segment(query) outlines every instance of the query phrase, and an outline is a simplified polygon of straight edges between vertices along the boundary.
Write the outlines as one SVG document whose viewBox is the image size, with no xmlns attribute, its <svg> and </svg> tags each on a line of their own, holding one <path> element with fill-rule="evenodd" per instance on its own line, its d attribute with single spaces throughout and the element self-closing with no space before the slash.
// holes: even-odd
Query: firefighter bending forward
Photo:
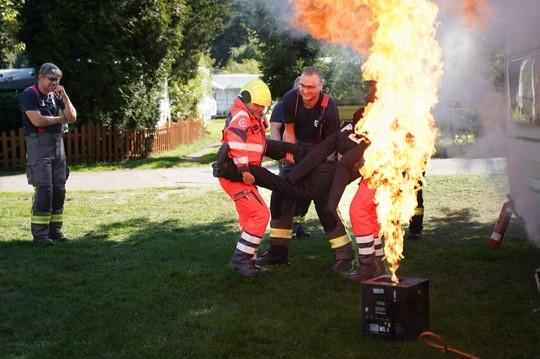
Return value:
<svg viewBox="0 0 540 359">
<path fill-rule="evenodd" d="M 229 146 L 228 157 L 231 158 L 242 178 L 242 182 L 234 182 L 219 176 L 220 185 L 234 202 L 238 215 L 241 228 L 241 233 L 229 265 L 233 269 L 243 276 L 248 277 L 255 277 L 264 270 L 254 264 L 254 259 L 270 218 L 270 212 L 268 208 L 255 185 L 255 179 L 248 169 L 250 165 L 260 166 L 266 148 L 265 123 L 263 117 L 265 108 L 271 104 L 271 94 L 267 85 L 258 79 L 249 82 L 242 88 L 229 113 L 223 130 L 222 143 Z"/>
<path fill-rule="evenodd" d="M 55 65 L 51 63 L 45 63 L 40 67 L 37 85 L 25 89 L 21 95 L 21 107 L 27 147 L 27 175 L 28 183 L 34 186 L 35 190 L 32 207 L 31 230 L 34 242 L 46 246 L 53 245 L 53 241 L 67 241 L 62 231 L 65 194 L 65 185 L 67 178 L 67 170 L 65 153 L 63 141 L 63 124 L 75 122 L 77 114 L 63 86 L 59 84 L 62 74 L 61 70 Z"/>
</svg>

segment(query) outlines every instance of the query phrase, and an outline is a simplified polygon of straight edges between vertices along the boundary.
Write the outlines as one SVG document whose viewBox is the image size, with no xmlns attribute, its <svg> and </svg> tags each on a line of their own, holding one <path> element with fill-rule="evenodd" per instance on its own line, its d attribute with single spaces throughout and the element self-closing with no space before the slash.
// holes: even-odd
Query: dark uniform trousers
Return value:
<svg viewBox="0 0 540 359">
<path fill-rule="evenodd" d="M 264 167 L 250 166 L 250 172 L 255 178 L 255 183 L 259 186 L 272 190 L 272 194 L 270 210 L 272 217 L 270 224 L 271 228 L 270 237 L 277 240 L 282 239 L 286 242 L 292 237 L 292 224 L 294 212 L 294 203 L 296 199 L 306 200 L 310 199 L 314 200 L 317 214 L 327 236 L 332 242 L 332 247 L 340 247 L 349 242 L 341 217 L 336 209 L 332 210 L 327 209 L 328 196 L 338 165 L 337 161 L 331 162 L 322 161 L 310 167 L 310 173 L 305 175 L 300 183 L 292 184 L 284 177 L 276 175 Z M 305 161 L 302 160 L 307 150 L 302 146 L 279 141 L 268 140 L 265 155 L 270 158 L 278 160 L 284 158 L 287 152 L 293 153 L 296 163 L 301 162 L 303 167 Z M 226 167 L 223 177 L 234 181 L 242 181 L 242 178 L 231 161 Z M 301 167 L 298 165 L 293 168 Z"/>
<path fill-rule="evenodd" d="M 344 130 L 335 133 L 330 136 L 318 146 L 314 148 L 305 155 L 300 163 L 289 172 L 288 178 L 291 183 L 296 184 L 304 180 L 320 163 L 324 163 L 326 158 L 336 151 L 342 155 L 336 166 L 332 182 L 329 188 L 327 206 L 327 210 L 331 212 L 336 210 L 343 193 L 348 184 L 360 177 L 359 171 L 363 163 L 363 154 L 368 145 L 366 141 L 358 139 L 354 136 L 354 131 L 352 130 Z"/>
<path fill-rule="evenodd" d="M 65 185 L 67 178 L 66 158 L 62 136 L 62 134 L 42 133 L 34 133 L 26 136 L 27 151 L 28 155 L 27 168 L 27 175 L 28 183 L 34 186 L 35 190 L 32 208 L 31 228 L 32 234 L 35 240 L 44 238 L 59 239 L 63 238 L 62 228 L 63 220 L 63 211 L 65 196 Z"/>
</svg>

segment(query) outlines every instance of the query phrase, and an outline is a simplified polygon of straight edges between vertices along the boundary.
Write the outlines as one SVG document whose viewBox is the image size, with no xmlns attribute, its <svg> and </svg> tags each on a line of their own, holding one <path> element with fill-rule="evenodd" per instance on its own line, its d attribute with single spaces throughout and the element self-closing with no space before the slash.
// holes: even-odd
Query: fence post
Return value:
<svg viewBox="0 0 540 359">
<path fill-rule="evenodd" d="M 26 146 L 24 129 L 23 128 L 19 128 L 19 136 L 18 134 L 19 142 L 19 146 L 20 160 L 19 164 L 22 166 L 26 163 Z"/>
</svg>

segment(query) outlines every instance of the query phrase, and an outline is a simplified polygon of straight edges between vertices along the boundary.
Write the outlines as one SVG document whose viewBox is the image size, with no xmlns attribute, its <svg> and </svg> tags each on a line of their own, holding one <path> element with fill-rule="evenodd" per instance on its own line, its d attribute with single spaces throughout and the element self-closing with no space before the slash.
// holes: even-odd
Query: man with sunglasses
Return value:
<svg viewBox="0 0 540 359">
<path fill-rule="evenodd" d="M 318 146 L 326 137 L 339 130 L 340 122 L 336 105 L 330 97 L 322 92 L 323 84 L 323 77 L 320 71 L 314 67 L 306 67 L 302 73 L 297 89 L 292 89 L 283 96 L 283 115 L 285 126 L 283 141 L 301 145 L 306 152 Z M 324 178 L 333 179 L 337 163 L 331 159 L 318 166 L 318 176 L 324 176 L 314 184 L 319 188 L 312 188 L 320 194 L 314 201 L 317 214 L 326 235 L 335 254 L 336 262 L 332 269 L 336 273 L 348 273 L 352 268 L 354 253 L 350 239 L 347 234 L 340 215 L 337 211 L 327 211 L 327 190 Z M 271 198 L 270 247 L 261 257 L 257 259 L 257 264 L 266 265 L 287 264 L 290 244 L 292 237 L 292 224 L 294 212 L 294 199 L 274 191 Z M 285 159 L 288 164 L 293 165 L 295 161 L 292 153 L 288 153 Z"/>
<path fill-rule="evenodd" d="M 53 245 L 53 241 L 65 242 L 67 239 L 62 231 L 65 194 L 65 185 L 67 177 L 67 170 L 65 153 L 63 141 L 63 125 L 76 121 L 77 113 L 64 87 L 59 84 L 63 72 L 53 63 L 44 63 L 39 70 L 37 85 L 26 88 L 21 95 L 21 107 L 27 147 L 27 175 L 28 183 L 34 186 L 35 190 L 32 207 L 31 230 L 34 242 L 40 245 L 48 246 Z"/>
</svg>

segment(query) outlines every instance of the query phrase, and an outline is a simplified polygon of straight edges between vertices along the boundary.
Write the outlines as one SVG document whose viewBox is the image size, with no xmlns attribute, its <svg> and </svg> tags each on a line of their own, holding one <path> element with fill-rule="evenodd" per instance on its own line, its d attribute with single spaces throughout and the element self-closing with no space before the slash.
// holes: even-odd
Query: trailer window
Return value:
<svg viewBox="0 0 540 359">
<path fill-rule="evenodd" d="M 535 55 L 530 57 L 522 58 L 510 62 L 508 69 L 509 92 L 512 117 L 516 122 L 535 124 L 539 124 L 538 107 L 537 95 L 539 91 L 538 86 L 538 79 L 537 60 Z"/>
</svg>

